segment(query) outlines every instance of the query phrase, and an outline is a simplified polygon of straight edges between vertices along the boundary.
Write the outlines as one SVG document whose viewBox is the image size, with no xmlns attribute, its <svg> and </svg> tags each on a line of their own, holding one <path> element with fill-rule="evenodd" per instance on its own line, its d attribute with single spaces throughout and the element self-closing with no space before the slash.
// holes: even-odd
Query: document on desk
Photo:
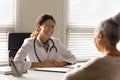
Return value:
<svg viewBox="0 0 120 80">
<path fill-rule="evenodd" d="M 32 68 L 36 71 L 40 71 L 53 72 L 58 72 L 65 73 L 73 69 L 75 68 L 73 67 L 84 65 L 86 63 L 84 62 L 80 63 L 77 63 L 72 65 L 68 65 L 63 67 L 55 67 L 47 68 L 49 67 L 45 68 L 41 68 L 39 67 L 37 68 Z"/>
<path fill-rule="evenodd" d="M 48 68 L 34 68 L 35 71 L 41 71 L 52 72 L 56 72 L 65 73 L 71 70 L 71 68 L 59 67 L 52 67 Z"/>
</svg>

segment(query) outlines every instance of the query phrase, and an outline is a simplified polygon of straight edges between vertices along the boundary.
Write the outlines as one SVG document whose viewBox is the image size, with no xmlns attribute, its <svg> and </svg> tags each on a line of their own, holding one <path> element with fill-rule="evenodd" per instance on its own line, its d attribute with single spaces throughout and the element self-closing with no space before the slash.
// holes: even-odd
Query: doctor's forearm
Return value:
<svg viewBox="0 0 120 80">
<path fill-rule="evenodd" d="M 38 67 L 40 67 L 40 63 L 38 62 L 32 62 L 31 68 Z"/>
<path fill-rule="evenodd" d="M 64 61 L 62 62 L 57 62 L 53 63 L 49 61 L 45 62 L 32 62 L 31 68 L 38 67 L 61 67 L 71 64 L 69 63 Z"/>
<path fill-rule="evenodd" d="M 31 68 L 36 67 L 57 67 L 55 64 L 50 62 L 51 61 L 48 61 L 44 62 L 32 62 Z"/>
<path fill-rule="evenodd" d="M 32 62 L 31 68 L 36 67 L 53 67 L 53 65 L 46 62 Z"/>
</svg>

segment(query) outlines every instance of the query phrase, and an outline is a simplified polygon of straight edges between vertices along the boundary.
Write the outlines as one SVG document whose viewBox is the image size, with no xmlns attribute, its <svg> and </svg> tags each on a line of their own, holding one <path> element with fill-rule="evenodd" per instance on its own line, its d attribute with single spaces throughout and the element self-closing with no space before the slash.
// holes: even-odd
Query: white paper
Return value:
<svg viewBox="0 0 120 80">
<path fill-rule="evenodd" d="M 71 70 L 70 68 L 60 67 L 55 67 L 45 68 L 41 68 L 37 67 L 39 68 L 35 68 L 33 69 L 37 71 L 41 71 L 54 72 L 58 72 L 65 73 Z"/>
</svg>

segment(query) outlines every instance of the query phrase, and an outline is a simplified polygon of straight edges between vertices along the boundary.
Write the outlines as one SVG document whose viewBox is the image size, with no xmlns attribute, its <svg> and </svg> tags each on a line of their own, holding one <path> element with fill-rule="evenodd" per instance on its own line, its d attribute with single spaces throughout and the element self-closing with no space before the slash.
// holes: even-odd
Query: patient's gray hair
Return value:
<svg viewBox="0 0 120 80">
<path fill-rule="evenodd" d="M 111 45 L 115 45 L 119 42 L 120 38 L 120 11 L 118 14 L 108 19 L 107 19 L 101 23 L 98 29 L 101 33 L 102 31 L 102 33 L 104 37 Z"/>
</svg>

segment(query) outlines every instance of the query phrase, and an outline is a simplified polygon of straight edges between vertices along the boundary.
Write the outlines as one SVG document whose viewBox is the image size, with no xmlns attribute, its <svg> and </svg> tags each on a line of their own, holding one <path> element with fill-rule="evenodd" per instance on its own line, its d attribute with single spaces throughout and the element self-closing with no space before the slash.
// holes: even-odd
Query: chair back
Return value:
<svg viewBox="0 0 120 80">
<path fill-rule="evenodd" d="M 24 39 L 30 37 L 30 34 L 32 33 L 9 33 L 8 40 L 8 47 L 9 53 L 9 57 L 13 57 L 14 58 L 18 50 L 21 46 L 23 43 Z"/>
</svg>

